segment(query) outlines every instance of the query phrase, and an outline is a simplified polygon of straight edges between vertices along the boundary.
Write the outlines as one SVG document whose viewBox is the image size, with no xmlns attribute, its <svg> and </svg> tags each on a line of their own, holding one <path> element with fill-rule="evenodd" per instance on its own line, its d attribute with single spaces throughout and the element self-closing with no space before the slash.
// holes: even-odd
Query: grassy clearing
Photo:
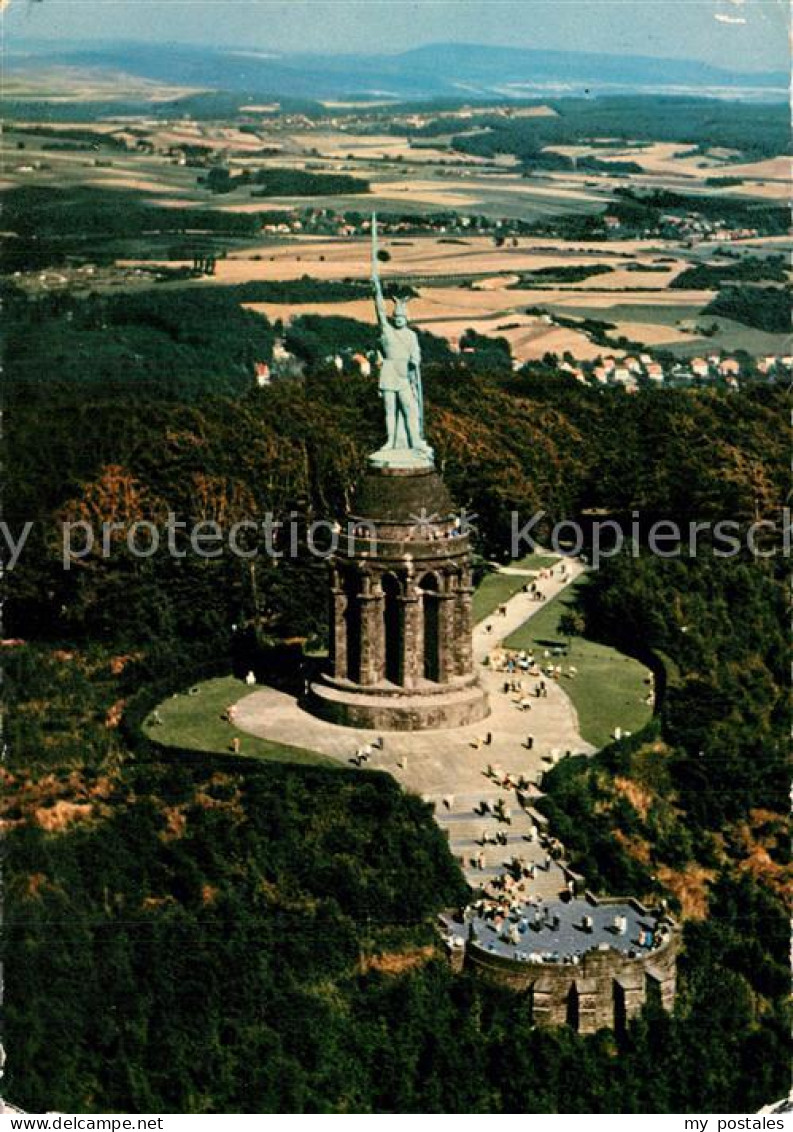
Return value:
<svg viewBox="0 0 793 1132">
<path fill-rule="evenodd" d="M 473 617 L 475 624 L 480 622 L 495 612 L 499 605 L 507 601 L 522 589 L 523 585 L 530 580 L 530 575 L 544 568 L 551 567 L 559 560 L 559 556 L 539 549 L 509 563 L 508 568 L 527 572 L 519 575 L 496 572 L 486 575 L 473 595 Z"/>
<path fill-rule="evenodd" d="M 617 726 L 635 733 L 651 719 L 653 709 L 644 702 L 649 690 L 646 680 L 651 672 L 638 661 L 608 646 L 582 638 L 574 638 L 568 660 L 579 670 L 575 679 L 563 678 L 563 687 L 576 707 L 582 737 L 597 747 L 605 746 Z M 506 639 L 507 648 L 533 650 L 541 655 L 550 642 L 567 643 L 558 632 L 559 618 L 575 604 L 576 588 L 586 580 L 580 579 L 550 601 Z"/>
<path fill-rule="evenodd" d="M 515 568 L 523 570 L 536 571 L 553 567 L 561 557 L 553 552 L 542 550 L 533 551 L 521 558 L 510 562 L 509 567 Z"/>
<path fill-rule="evenodd" d="M 684 321 L 697 318 L 704 302 L 672 303 L 654 304 L 649 302 L 635 303 L 617 301 L 611 307 L 605 307 L 598 313 L 583 307 L 575 312 L 585 317 L 601 318 L 606 321 L 617 323 L 634 322 L 674 327 L 678 321 Z"/>
<path fill-rule="evenodd" d="M 669 349 L 680 356 L 687 357 L 720 349 L 729 352 L 743 350 L 753 355 L 789 353 L 790 336 L 785 334 L 776 334 L 751 328 L 722 316 L 712 316 L 703 312 L 695 319 L 698 325 L 706 327 L 717 326 L 718 330 L 712 336 L 691 338 L 688 342 L 670 344 Z"/>
<path fill-rule="evenodd" d="M 159 705 L 157 710 L 162 721 L 160 725 L 152 723 L 154 713 L 146 720 L 143 729 L 147 736 L 164 745 L 206 752 L 231 753 L 233 738 L 240 739 L 239 754 L 261 760 L 338 768 L 339 764 L 333 760 L 313 751 L 269 741 L 243 732 L 221 718 L 225 710 L 249 690 L 243 682 L 233 677 L 223 677 L 209 680 L 194 686 L 198 689 L 194 694 L 180 693 L 169 698 Z"/>
<path fill-rule="evenodd" d="M 499 605 L 507 601 L 516 593 L 520 591 L 528 579 L 527 575 L 514 575 L 495 572 L 485 576 L 473 595 L 472 608 L 474 622 L 478 623 L 490 616 L 497 609 Z"/>
</svg>

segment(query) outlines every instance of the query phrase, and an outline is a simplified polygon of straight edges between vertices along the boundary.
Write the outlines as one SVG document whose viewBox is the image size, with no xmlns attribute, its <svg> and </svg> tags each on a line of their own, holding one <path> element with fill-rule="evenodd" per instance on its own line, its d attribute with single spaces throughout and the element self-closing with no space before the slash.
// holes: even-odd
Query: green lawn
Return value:
<svg viewBox="0 0 793 1132">
<path fill-rule="evenodd" d="M 505 573 L 493 572 L 485 576 L 473 595 L 473 617 L 475 624 L 480 622 L 495 612 L 498 606 L 507 601 L 516 593 L 520 591 L 525 583 L 531 579 L 525 575 L 513 575 Z M 559 560 L 559 556 L 546 551 L 533 551 L 522 558 L 508 562 L 508 567 L 535 573 L 541 569 L 551 567 Z"/>
<path fill-rule="evenodd" d="M 515 568 L 532 571 L 536 571 L 554 566 L 560 559 L 560 555 L 554 553 L 550 551 L 538 550 L 529 553 L 523 557 L 509 562 L 507 566 Z"/>
<path fill-rule="evenodd" d="M 339 768 L 339 763 L 316 752 L 274 742 L 244 733 L 221 718 L 222 713 L 249 691 L 245 683 L 233 677 L 224 677 L 209 680 L 194 686 L 199 690 L 192 695 L 185 691 L 169 698 L 159 705 L 158 710 L 163 725 L 151 724 L 153 713 L 144 723 L 143 731 L 149 737 L 166 746 L 176 746 L 198 751 L 230 753 L 232 738 L 240 738 L 240 754 L 262 760 Z"/>
<path fill-rule="evenodd" d="M 485 576 L 473 594 L 472 609 L 474 622 L 477 623 L 492 615 L 499 605 L 507 601 L 516 593 L 520 591 L 525 583 L 531 579 L 524 575 L 513 575 L 494 572 Z"/>
<path fill-rule="evenodd" d="M 650 688 L 644 681 L 651 673 L 644 665 L 611 647 L 582 638 L 573 638 L 568 662 L 579 670 L 575 679 L 562 678 L 562 687 L 570 697 L 578 714 L 582 738 L 600 748 L 608 743 L 615 727 L 636 733 L 652 716 L 652 708 L 643 702 Z M 575 588 L 586 582 L 582 578 L 544 606 L 505 640 L 506 647 L 539 651 L 540 657 L 549 640 L 565 644 L 557 629 L 559 618 L 575 600 Z"/>
</svg>

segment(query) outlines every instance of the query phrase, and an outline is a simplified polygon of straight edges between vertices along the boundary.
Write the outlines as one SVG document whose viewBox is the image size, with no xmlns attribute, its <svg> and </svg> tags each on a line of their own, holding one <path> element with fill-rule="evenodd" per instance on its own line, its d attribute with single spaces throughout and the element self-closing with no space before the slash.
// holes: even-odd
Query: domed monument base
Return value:
<svg viewBox="0 0 793 1132">
<path fill-rule="evenodd" d="M 451 500 L 437 471 L 426 461 L 419 467 L 372 466 L 359 488 L 348 528 L 350 536 L 330 562 L 330 670 L 309 688 L 308 708 L 333 723 L 362 728 L 406 731 L 457 727 L 483 720 L 489 713 L 487 698 L 473 672 L 471 598 L 472 594 L 469 539 L 454 516 Z"/>
</svg>

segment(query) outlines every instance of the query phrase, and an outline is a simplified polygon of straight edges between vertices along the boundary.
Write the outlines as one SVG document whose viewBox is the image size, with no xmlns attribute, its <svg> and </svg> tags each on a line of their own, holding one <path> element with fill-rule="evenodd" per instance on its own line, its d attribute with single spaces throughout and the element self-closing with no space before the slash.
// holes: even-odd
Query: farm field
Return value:
<svg viewBox="0 0 793 1132">
<path fill-rule="evenodd" d="M 313 160 L 323 160 L 342 161 L 352 159 L 358 161 L 380 162 L 385 159 L 411 162 L 417 164 L 431 164 L 443 160 L 451 160 L 456 164 L 471 166 L 491 164 L 490 160 L 473 155 L 451 154 L 443 137 L 434 140 L 434 144 L 411 145 L 408 139 L 388 134 L 375 134 L 357 135 L 339 131 L 318 131 L 289 134 L 284 137 L 284 146 L 296 153 L 311 152 Z M 507 168 L 516 164 L 516 160 L 510 155 L 503 155 L 496 163 Z"/>
<path fill-rule="evenodd" d="M 704 347 L 703 336 L 695 331 L 698 317 L 713 296 L 711 291 L 653 290 L 634 292 L 621 301 L 620 294 L 607 291 L 587 291 L 581 286 L 542 290 L 421 286 L 409 307 L 414 324 L 446 339 L 455 346 L 466 329 L 508 339 L 517 362 L 540 358 L 549 351 L 560 355 L 568 351 L 581 360 L 592 360 L 604 352 L 602 346 L 592 342 L 583 332 L 571 327 L 559 327 L 526 310 L 538 307 L 565 317 L 591 318 L 616 324 L 609 337 L 623 337 L 651 346 L 679 348 L 695 353 Z M 276 303 L 270 302 L 245 304 L 272 319 L 280 318 L 288 322 L 302 314 L 340 315 L 375 324 L 373 304 L 363 299 L 347 302 Z M 774 352 L 784 348 L 785 336 L 764 334 L 724 319 L 702 318 L 709 327 L 716 320 L 722 328 L 713 342 L 727 349 L 755 349 L 759 352 Z"/>
<path fill-rule="evenodd" d="M 447 339 L 455 349 L 466 329 L 507 339 L 516 365 L 567 351 L 582 363 L 596 360 L 606 348 L 576 326 L 553 324 L 554 316 L 612 322 L 613 354 L 624 354 L 616 339 L 691 355 L 710 347 L 764 353 L 787 352 L 787 339 L 722 319 L 707 321 L 708 339 L 699 330 L 700 317 L 717 292 L 669 287 L 686 267 L 724 254 L 724 245 L 679 238 L 567 239 L 525 234 L 500 240 L 474 232 L 476 217 L 524 221 L 589 217 L 606 211 L 626 186 L 714 194 L 707 177 L 730 176 L 742 184 L 718 190 L 728 196 L 772 197 L 787 189 L 788 158 L 745 161 L 737 151 L 663 142 L 630 143 L 599 138 L 581 144 L 546 147 L 565 157 L 636 163 L 641 174 L 610 173 L 607 168 L 534 171 L 525 177 L 514 153 L 484 157 L 452 150 L 452 137 L 468 133 L 465 114 L 449 114 L 449 133 L 412 139 L 373 124 L 377 106 L 341 105 L 327 123 L 281 112 L 277 103 L 251 103 L 245 113 L 226 120 L 163 119 L 142 115 L 86 123 L 79 120 L 12 126 L 1 144 L 5 163 L 1 185 L 125 193 L 128 200 L 174 209 L 220 213 L 252 220 L 264 212 L 290 216 L 380 213 L 406 217 L 449 216 L 450 231 L 441 223 L 433 235 L 382 233 L 383 281 L 403 280 L 417 292 L 410 313 L 416 325 Z M 319 281 L 366 280 L 371 272 L 368 235 L 309 235 L 296 223 L 291 233 L 263 232 L 260 238 L 225 240 L 210 277 L 187 281 L 199 287 L 309 278 Z M 370 183 L 369 193 L 251 197 L 248 186 L 213 194 L 201 183 L 219 162 L 235 173 L 273 169 L 355 176 Z M 139 287 L 150 283 L 149 271 L 192 268 L 192 259 L 178 259 L 155 231 L 118 257 L 119 280 L 97 276 L 96 286 Z M 303 314 L 344 315 L 374 324 L 370 301 L 282 303 L 270 299 L 251 308 L 286 323 Z M 786 252 L 792 246 L 789 237 L 754 237 L 731 244 L 755 256 Z M 119 75 L 119 90 L 155 100 L 175 95 L 169 84 L 129 84 Z M 609 268 L 579 280 L 537 273 L 588 267 Z M 69 270 L 53 277 L 25 281 L 32 289 L 69 286 Z M 55 76 L 52 83 L 68 97 L 73 76 Z M 93 85 L 88 77 L 85 97 L 104 97 L 102 80 Z M 557 113 L 547 107 L 528 107 L 528 117 Z M 189 221 L 181 245 L 189 247 Z"/>
<path fill-rule="evenodd" d="M 432 178 L 411 176 L 411 169 L 399 168 L 402 178 L 395 180 L 391 177 L 382 180 L 369 169 L 345 165 L 343 170 L 370 178 L 371 192 L 365 197 L 369 208 L 409 215 L 423 215 L 430 211 L 453 210 L 493 217 L 528 220 L 565 214 L 594 214 L 601 210 L 609 196 L 576 186 L 562 188 L 498 174 L 486 179 L 467 174 L 461 181 L 454 173 Z M 288 197 L 270 197 L 257 201 L 241 198 L 217 206 L 226 211 L 249 213 L 293 206 L 294 200 Z M 332 208 L 340 212 L 361 209 L 362 197 L 341 195 L 301 198 L 301 204 L 311 207 Z M 267 162 L 257 163 L 264 168 Z"/>
<path fill-rule="evenodd" d="M 744 0 L 699 7 L 687 35 L 684 5 L 596 4 L 489 4 L 335 4 L 0 0 L 8 29 L 0 155 L 0 294 L 5 321 L 7 600 L 3 639 L 8 972 L 3 1096 L 14 1113 L 480 1112 L 777 1113 L 789 1107 L 789 939 L 784 627 L 787 597 L 777 516 L 787 485 L 793 363 L 786 27 L 752 60 L 766 16 Z"/>
<path fill-rule="evenodd" d="M 632 246 L 576 243 L 571 248 L 549 240 L 519 238 L 517 246 L 495 247 L 491 238 L 475 236 L 458 238 L 408 236 L 381 238 L 380 243 L 391 259 L 380 266 L 383 280 L 398 277 L 485 277 L 535 271 L 548 267 L 608 264 L 620 269 L 628 259 L 673 254 L 674 248 L 670 242 L 654 241 Z M 369 273 L 369 246 L 367 237 L 326 239 L 306 237 L 293 237 L 286 241 L 270 243 L 233 253 L 217 265 L 216 282 L 236 283 L 243 279 L 289 279 L 308 274 L 317 279 L 366 278 Z M 599 286 L 608 277 L 601 275 L 596 278 Z M 658 289 L 659 274 L 653 278 L 654 289 Z"/>
<path fill-rule="evenodd" d="M 661 346 L 683 357 L 720 349 L 727 351 L 744 350 L 753 355 L 784 353 L 790 349 L 790 335 L 767 333 L 725 318 L 702 313 L 713 292 L 696 292 L 674 291 L 668 297 L 631 296 L 628 302 L 616 302 L 609 306 L 603 302 L 603 296 L 587 296 L 584 302 L 555 303 L 553 308 L 570 315 L 599 318 L 616 324 L 616 329 L 608 333 L 614 338 L 622 336 L 651 346 Z M 705 336 L 697 332 L 697 325 L 717 328 L 714 334 Z"/>
<path fill-rule="evenodd" d="M 413 325 L 447 339 L 455 348 L 466 329 L 472 329 L 481 334 L 506 338 L 510 344 L 515 360 L 521 362 L 540 358 L 547 352 L 563 353 L 568 350 L 583 359 L 592 360 L 603 353 L 603 348 L 592 343 L 582 331 L 549 325 L 541 317 L 502 307 L 473 309 L 465 303 L 455 306 L 458 296 L 470 294 L 459 289 L 447 300 L 443 294 L 427 289 L 410 303 L 410 316 Z M 288 322 L 301 315 L 312 314 L 323 316 L 338 315 L 370 323 L 374 328 L 376 320 L 371 300 L 357 300 L 352 302 L 328 303 L 280 304 L 271 302 L 245 304 L 246 308 L 261 312 L 272 320 L 280 318 Z"/>
<path fill-rule="evenodd" d="M 790 193 L 791 161 L 785 156 L 753 162 L 742 162 L 737 151 L 709 149 L 706 153 L 697 152 L 696 148 L 679 143 L 658 142 L 635 147 L 617 143 L 611 146 L 594 145 L 551 145 L 549 150 L 571 158 L 594 157 L 605 162 L 632 162 L 640 167 L 641 173 L 630 174 L 632 183 L 649 188 L 664 188 L 692 193 L 713 191 L 713 186 L 706 183 L 708 179 L 723 177 L 740 179 L 743 183 L 738 185 L 726 185 L 718 190 L 729 196 L 748 197 L 786 202 Z M 572 178 L 577 183 L 599 179 L 607 184 L 610 176 L 607 171 L 583 170 Z M 569 178 L 569 173 L 551 176 Z"/>
<path fill-rule="evenodd" d="M 121 98 L 132 98 L 154 104 L 196 93 L 205 88 L 190 87 L 151 80 L 122 72 L 111 73 L 104 69 L 95 71 L 62 65 L 53 65 L 46 69 L 37 69 L 35 75 L 29 74 L 25 68 L 8 60 L 4 65 L 3 94 L 6 99 L 34 98 L 41 101 L 53 103 L 90 103 L 115 100 Z"/>
</svg>

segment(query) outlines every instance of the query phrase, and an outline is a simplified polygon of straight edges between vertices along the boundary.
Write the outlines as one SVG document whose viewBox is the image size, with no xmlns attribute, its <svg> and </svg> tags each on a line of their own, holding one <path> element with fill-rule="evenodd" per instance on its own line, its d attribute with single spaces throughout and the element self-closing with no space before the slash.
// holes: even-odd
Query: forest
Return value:
<svg viewBox="0 0 793 1132">
<path fill-rule="evenodd" d="M 272 355 L 273 330 L 266 320 L 244 309 L 226 289 L 210 290 L 169 289 L 167 303 L 156 290 L 122 294 L 93 293 L 84 299 L 65 292 L 54 292 L 32 300 L 13 286 L 3 288 L 4 306 L 9 316 L 5 353 L 10 385 L 38 387 L 46 399 L 61 385 L 73 385 L 75 404 L 91 386 L 98 392 L 123 389 L 142 398 L 141 404 L 164 398 L 188 402 L 205 395 L 239 394 L 249 388 L 254 361 L 268 361 Z"/>
<path fill-rule="evenodd" d="M 433 916 L 464 897 L 465 886 L 425 805 L 376 773 L 268 764 L 159 748 L 138 730 L 142 709 L 213 671 L 229 671 L 250 650 L 297 638 L 323 645 L 324 565 L 301 550 L 295 560 L 217 558 L 134 557 L 119 536 L 108 559 L 94 553 L 64 571 L 57 526 L 64 521 L 206 520 L 341 515 L 382 426 L 374 378 L 336 371 L 324 357 L 344 347 L 372 348 L 375 331 L 346 319 L 303 319 L 290 331 L 305 363 L 304 379 L 255 388 L 252 361 L 269 358 L 275 328 L 241 311 L 229 294 L 186 289 L 89 300 L 8 298 L 4 521 L 35 526 L 5 586 L 6 679 L 6 996 L 7 1096 L 33 1112 L 751 1112 L 787 1090 L 790 1053 L 785 906 L 790 863 L 784 834 L 788 705 L 784 639 L 785 574 L 778 533 L 764 532 L 763 552 L 721 559 L 705 537 L 699 554 L 666 560 L 627 552 L 603 565 L 581 599 L 587 634 L 631 652 L 651 649 L 666 678 L 660 710 L 647 730 L 586 760 L 566 760 L 547 776 L 546 813 L 595 888 L 666 898 L 685 924 L 680 997 L 672 1018 L 647 1009 L 622 1036 L 533 1030 L 521 999 L 452 974 L 434 942 Z M 783 389 L 625 391 L 583 387 L 546 364 L 514 373 L 474 335 L 470 362 L 427 335 L 425 377 L 429 437 L 457 504 L 476 514 L 478 553 L 503 561 L 509 552 L 510 512 L 547 511 L 546 523 L 593 514 L 690 521 L 778 519 L 787 484 L 789 416 Z"/>
<path fill-rule="evenodd" d="M 751 160 L 789 153 L 791 136 L 789 116 L 784 103 L 764 104 L 741 103 L 689 97 L 625 96 L 550 100 L 555 116 L 512 120 L 485 114 L 473 117 L 469 125 L 481 132 L 456 135 L 451 144 L 461 152 L 490 157 L 500 153 L 512 153 L 529 164 L 545 146 L 579 144 L 593 138 L 612 138 L 631 143 L 667 141 L 712 148 L 723 147 L 737 150 Z M 449 126 L 438 120 L 413 135 L 423 137 L 445 132 Z"/>
<path fill-rule="evenodd" d="M 697 264 L 686 268 L 669 283 L 671 289 L 717 289 L 723 284 L 730 284 L 734 282 L 786 282 L 788 273 L 783 257 L 779 256 L 770 256 L 766 258 L 747 255 L 732 263 L 719 265 L 707 264 Z"/>
<path fill-rule="evenodd" d="M 248 214 L 187 207 L 164 207 L 154 203 L 144 194 L 131 190 L 78 187 L 65 189 L 42 186 L 24 186 L 5 190 L 3 194 L 3 210 L 6 232 L 13 234 L 4 240 L 0 254 L 0 268 L 5 275 L 15 271 L 30 271 L 72 262 L 110 265 L 120 256 L 151 254 L 152 246 L 159 255 L 179 237 L 186 241 L 180 248 L 180 256 L 191 255 L 197 243 L 213 238 L 234 239 L 256 237 L 265 218 Z"/>
<path fill-rule="evenodd" d="M 76 239 L 78 233 L 84 237 L 113 236 L 133 237 L 150 231 L 180 233 L 187 228 L 231 235 L 253 235 L 258 232 L 259 220 L 254 216 L 231 212 L 185 207 L 164 207 L 147 201 L 146 196 L 138 192 L 118 189 L 100 190 L 79 186 L 68 189 L 55 189 L 44 186 L 27 186 L 7 190 L 3 194 L 4 221 L 8 229 L 21 237 Z"/>
<path fill-rule="evenodd" d="M 789 224 L 789 214 L 785 207 L 768 203 L 716 195 L 694 195 L 663 190 L 641 191 L 622 187 L 615 190 L 616 201 L 609 210 L 627 227 L 636 229 L 657 227 L 663 224 L 663 215 L 668 214 L 678 216 L 694 214 L 712 221 L 719 220 L 736 227 L 750 227 L 765 235 L 785 235 Z"/>
<path fill-rule="evenodd" d="M 757 329 L 771 333 L 788 334 L 791 329 L 791 314 L 789 289 L 781 287 L 732 286 L 728 285 L 722 288 L 703 313 L 723 316 Z"/>
<path fill-rule="evenodd" d="M 582 281 L 593 276 L 610 273 L 614 270 L 611 265 L 594 263 L 582 265 L 556 265 L 545 267 L 541 267 L 527 273 L 521 272 L 518 276 L 518 280 L 510 285 L 509 289 L 519 289 L 535 287 L 540 289 L 557 284 L 568 284 Z"/>
<path fill-rule="evenodd" d="M 199 178 L 211 192 L 221 194 L 229 193 L 241 187 L 252 186 L 251 195 L 256 197 L 279 196 L 313 196 L 368 193 L 370 189 L 369 183 L 361 178 L 339 173 L 319 173 L 285 167 L 269 167 L 258 170 L 246 169 L 234 176 L 228 168 L 219 166 L 211 169 L 205 177 Z"/>
</svg>

